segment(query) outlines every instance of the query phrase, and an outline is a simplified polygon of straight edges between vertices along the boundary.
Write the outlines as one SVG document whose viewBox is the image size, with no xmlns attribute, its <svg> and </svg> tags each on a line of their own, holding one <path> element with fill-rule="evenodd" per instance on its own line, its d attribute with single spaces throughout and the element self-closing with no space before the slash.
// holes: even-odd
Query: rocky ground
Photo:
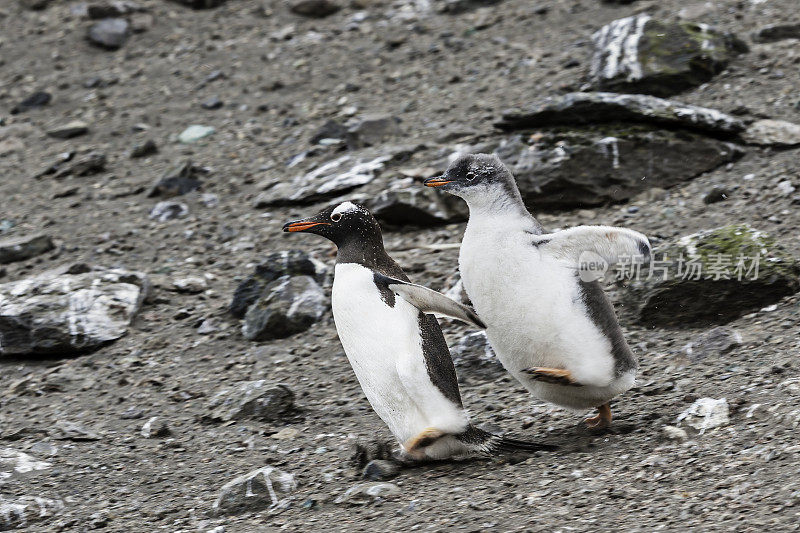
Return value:
<svg viewBox="0 0 800 533">
<path fill-rule="evenodd" d="M 531 2 L 333 0 L 283 3 L 251 0 L 98 2 L 14 0 L 0 4 L 0 470 L 0 530 L 59 531 L 252 531 L 273 530 L 796 531 L 800 529 L 798 307 L 800 144 L 800 52 L 795 0 L 646 1 L 546 0 Z M 750 228 L 713 233 L 736 236 L 691 247 L 707 263 L 711 252 L 763 252 L 763 283 L 729 281 L 607 283 L 628 338 L 642 365 L 637 386 L 614 404 L 614 431 L 599 436 L 585 432 L 579 414 L 537 403 L 487 356 L 480 337 L 459 323 L 442 322 L 457 359 L 463 398 L 479 425 L 559 445 L 557 452 L 423 466 L 393 474 L 373 464 L 381 480 L 363 480 L 356 446 L 392 438 L 367 403 L 341 350 L 328 307 L 333 246 L 313 236 L 281 234 L 281 225 L 341 198 L 359 198 L 381 214 L 387 248 L 415 281 L 445 292 L 455 285 L 464 208 L 416 184 L 464 150 L 495 150 L 513 166 L 527 200 L 547 229 L 606 223 L 646 232 L 657 249 L 671 250 L 689 235 L 734 224 L 754 227 L 754 246 L 740 241 Z M 707 123 L 695 108 L 653 120 L 651 99 L 645 112 L 541 112 L 544 98 L 597 89 L 654 95 L 719 111 Z M 641 54 L 696 47 L 706 67 L 688 72 L 681 60 L 639 68 L 636 57 L 618 57 L 617 72 L 598 65 L 620 51 L 607 36 L 638 31 L 636 25 L 592 39 L 605 24 L 643 14 L 640 41 Z M 299 298 L 304 301 L 301 316 L 286 310 Z"/>
</svg>

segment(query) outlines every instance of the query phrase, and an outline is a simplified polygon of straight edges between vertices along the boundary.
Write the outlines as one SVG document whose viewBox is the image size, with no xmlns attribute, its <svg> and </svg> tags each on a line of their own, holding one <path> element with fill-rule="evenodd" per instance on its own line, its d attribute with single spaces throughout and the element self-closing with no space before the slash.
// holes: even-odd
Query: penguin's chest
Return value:
<svg viewBox="0 0 800 533">
<path fill-rule="evenodd" d="M 396 435 L 400 429 L 394 425 L 401 424 L 400 420 L 416 409 L 404 388 L 398 369 L 400 359 L 419 358 L 419 364 L 424 365 L 421 339 L 418 323 L 418 310 L 403 299 L 390 294 L 384 296 L 375 284 L 372 270 L 357 264 L 345 263 L 336 265 L 332 296 L 332 309 L 338 334 L 347 357 L 366 396 L 377 413 L 390 427 Z"/>
<path fill-rule="evenodd" d="M 588 315 L 573 270 L 541 253 L 524 235 L 518 236 L 487 233 L 481 236 L 467 234 L 462 245 L 459 261 L 464 286 L 478 314 L 488 324 L 487 335 L 502 363 L 513 375 L 532 367 L 566 368 L 586 379 L 596 380 L 598 374 L 610 377 L 613 365 L 608 343 Z"/>
</svg>

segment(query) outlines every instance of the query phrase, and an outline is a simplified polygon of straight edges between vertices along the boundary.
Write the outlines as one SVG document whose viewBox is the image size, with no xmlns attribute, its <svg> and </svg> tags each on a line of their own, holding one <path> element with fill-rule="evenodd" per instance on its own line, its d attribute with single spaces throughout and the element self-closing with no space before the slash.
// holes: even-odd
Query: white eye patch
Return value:
<svg viewBox="0 0 800 533">
<path fill-rule="evenodd" d="M 340 215 L 344 213 L 355 211 L 359 210 L 358 206 L 348 201 L 349 202 L 344 202 L 336 207 L 332 212 L 331 216 L 336 215 Z"/>
</svg>

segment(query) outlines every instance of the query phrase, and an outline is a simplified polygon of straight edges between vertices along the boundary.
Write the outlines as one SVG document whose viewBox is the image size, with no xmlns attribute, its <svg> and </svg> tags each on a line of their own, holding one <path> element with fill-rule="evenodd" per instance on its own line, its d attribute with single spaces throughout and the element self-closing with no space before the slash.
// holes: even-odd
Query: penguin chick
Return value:
<svg viewBox="0 0 800 533">
<path fill-rule="evenodd" d="M 372 407 L 397 439 L 406 455 L 413 459 L 442 459 L 459 456 L 517 450 L 532 451 L 552 448 L 551 446 L 507 439 L 481 430 L 472 425 L 462 404 L 455 371 L 443 334 L 435 317 L 425 313 L 436 312 L 484 327 L 472 310 L 434 291 L 411 283 L 403 271 L 385 252 L 379 224 L 367 209 L 348 201 L 326 209 L 312 217 L 285 224 L 283 231 L 315 233 L 332 241 L 338 246 L 332 293 L 332 308 L 337 331 L 344 350 L 362 388 Z"/>
<path fill-rule="evenodd" d="M 525 207 L 513 176 L 496 156 L 483 154 L 461 156 L 451 164 L 442 176 L 426 180 L 425 186 L 440 188 L 464 199 L 468 205 L 470 214 L 460 250 L 459 267 L 465 289 L 477 313 L 487 324 L 487 337 L 497 356 L 507 370 L 536 397 L 572 409 L 597 408 L 597 415 L 585 421 L 590 428 L 605 429 L 611 422 L 610 400 L 633 387 L 638 362 L 625 341 L 612 306 L 597 281 L 580 279 L 578 264 L 587 256 L 600 258 L 611 266 L 626 257 L 650 258 L 650 243 L 644 235 L 628 229 L 600 226 L 581 226 L 548 234 Z"/>
</svg>

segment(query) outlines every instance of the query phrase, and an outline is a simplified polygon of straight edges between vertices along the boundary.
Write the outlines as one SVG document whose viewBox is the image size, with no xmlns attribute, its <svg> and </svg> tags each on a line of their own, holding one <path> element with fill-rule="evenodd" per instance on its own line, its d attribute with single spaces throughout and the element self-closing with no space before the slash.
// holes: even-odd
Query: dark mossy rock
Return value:
<svg viewBox="0 0 800 533">
<path fill-rule="evenodd" d="M 234 292 L 233 298 L 229 307 L 229 313 L 238 318 L 244 317 L 249 306 L 253 304 L 262 294 L 266 286 L 282 276 L 296 276 L 301 275 L 310 276 L 319 283 L 323 283 L 328 269 L 323 264 L 303 251 L 295 250 L 270 253 L 262 263 L 256 266 L 254 272 L 243 281 L 239 285 Z"/>
<path fill-rule="evenodd" d="M 625 309 L 634 310 L 637 320 L 649 327 L 702 327 L 729 322 L 747 313 L 760 309 L 800 290 L 800 263 L 770 236 L 747 225 L 730 225 L 686 236 L 660 246 L 654 251 L 652 276 L 643 275 L 625 282 L 629 289 L 624 297 L 626 301 Z"/>
<path fill-rule="evenodd" d="M 592 36 L 595 50 L 589 75 L 594 86 L 600 89 L 665 96 L 675 94 L 708 81 L 726 67 L 735 56 L 748 50 L 746 44 L 731 34 L 720 32 L 708 25 L 689 22 L 667 22 L 654 19 L 645 13 L 617 20 L 606 25 Z"/>
</svg>

